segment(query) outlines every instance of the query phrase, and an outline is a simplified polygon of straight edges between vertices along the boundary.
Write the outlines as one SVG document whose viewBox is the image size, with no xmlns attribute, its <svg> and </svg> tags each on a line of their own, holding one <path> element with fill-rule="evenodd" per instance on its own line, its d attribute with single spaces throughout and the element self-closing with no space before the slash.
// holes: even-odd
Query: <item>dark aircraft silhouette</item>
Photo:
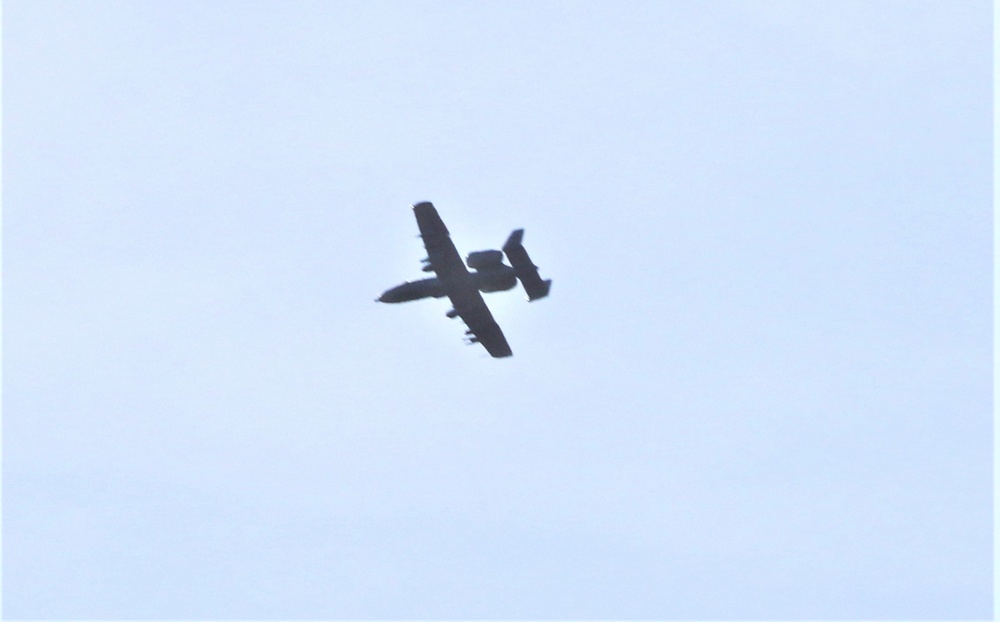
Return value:
<svg viewBox="0 0 1000 622">
<path fill-rule="evenodd" d="M 501 250 L 486 250 L 469 253 L 464 263 L 450 238 L 449 232 L 431 202 L 422 202 L 412 206 L 427 253 L 423 268 L 424 273 L 432 271 L 438 276 L 402 284 L 384 292 L 376 302 L 397 303 L 429 297 L 439 298 L 447 296 L 454 307 L 445 314 L 450 318 L 461 317 L 467 326 L 468 343 L 481 343 L 494 358 L 511 356 L 512 352 L 502 332 L 485 303 L 480 293 L 510 290 L 520 280 L 530 301 L 548 296 L 552 280 L 542 280 L 522 245 L 523 229 L 513 231 Z M 511 266 L 503 263 L 504 254 L 509 259 Z M 475 271 L 466 270 L 466 264 Z"/>
</svg>

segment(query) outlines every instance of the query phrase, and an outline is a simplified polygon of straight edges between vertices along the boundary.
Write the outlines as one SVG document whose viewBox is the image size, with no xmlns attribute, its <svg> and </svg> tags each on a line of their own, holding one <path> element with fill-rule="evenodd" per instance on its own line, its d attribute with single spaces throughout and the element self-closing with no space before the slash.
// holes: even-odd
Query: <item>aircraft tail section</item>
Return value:
<svg viewBox="0 0 1000 622">
<path fill-rule="evenodd" d="M 528 300 L 532 301 L 547 296 L 551 287 L 552 279 L 542 280 L 538 272 L 538 268 L 532 262 L 522 244 L 524 229 L 514 230 L 503 246 L 503 250 L 511 264 L 517 277 L 520 281 L 528 296 Z"/>
</svg>

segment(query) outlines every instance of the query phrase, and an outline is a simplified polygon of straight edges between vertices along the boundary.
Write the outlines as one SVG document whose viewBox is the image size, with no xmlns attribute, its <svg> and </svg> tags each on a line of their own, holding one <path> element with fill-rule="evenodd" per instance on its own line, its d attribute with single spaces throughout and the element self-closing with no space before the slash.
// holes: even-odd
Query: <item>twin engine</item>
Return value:
<svg viewBox="0 0 1000 622">
<path fill-rule="evenodd" d="M 487 270 L 495 270 L 504 267 L 503 260 L 503 252 L 499 250 L 483 250 L 469 253 L 466 259 L 466 263 L 469 268 L 479 271 Z"/>
</svg>

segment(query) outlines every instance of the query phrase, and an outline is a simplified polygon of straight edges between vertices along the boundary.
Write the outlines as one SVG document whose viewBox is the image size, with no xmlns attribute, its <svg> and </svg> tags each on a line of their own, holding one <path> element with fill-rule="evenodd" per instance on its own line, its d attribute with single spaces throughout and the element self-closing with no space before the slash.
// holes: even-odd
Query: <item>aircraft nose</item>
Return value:
<svg viewBox="0 0 1000 622">
<path fill-rule="evenodd" d="M 383 303 L 396 303 L 411 299 L 407 294 L 408 289 L 411 284 L 405 283 L 401 285 L 387 290 L 380 295 L 376 300 Z"/>
</svg>

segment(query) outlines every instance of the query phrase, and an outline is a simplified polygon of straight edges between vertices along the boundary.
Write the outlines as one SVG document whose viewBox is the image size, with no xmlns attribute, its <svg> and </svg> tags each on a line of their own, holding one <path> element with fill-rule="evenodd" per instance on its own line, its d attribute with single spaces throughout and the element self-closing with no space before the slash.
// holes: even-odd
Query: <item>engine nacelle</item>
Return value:
<svg viewBox="0 0 1000 622">
<path fill-rule="evenodd" d="M 503 252 L 499 250 L 486 250 L 469 253 L 466 259 L 466 263 L 468 267 L 477 270 L 486 270 L 498 268 L 503 265 Z"/>
</svg>

